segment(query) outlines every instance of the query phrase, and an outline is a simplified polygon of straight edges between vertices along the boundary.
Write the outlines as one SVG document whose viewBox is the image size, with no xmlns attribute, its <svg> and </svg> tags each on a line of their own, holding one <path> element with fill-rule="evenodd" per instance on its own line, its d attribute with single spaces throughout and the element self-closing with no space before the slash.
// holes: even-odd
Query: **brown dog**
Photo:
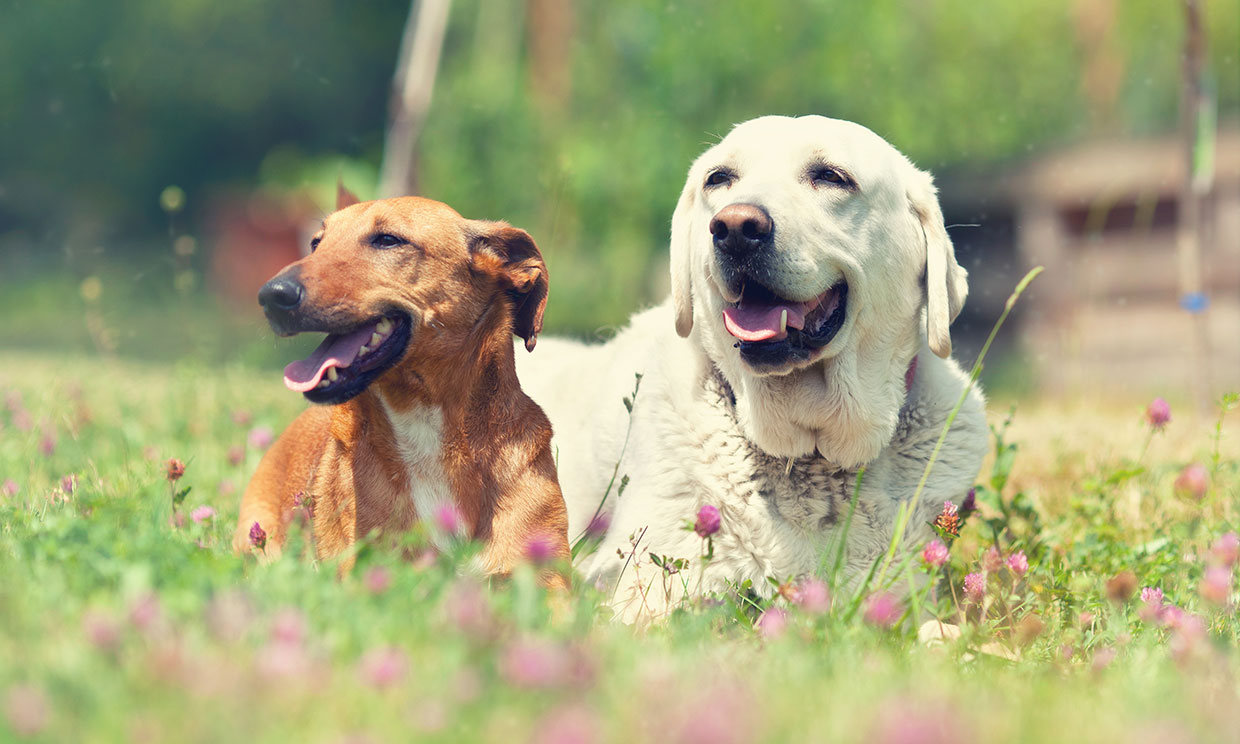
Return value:
<svg viewBox="0 0 1240 744">
<path fill-rule="evenodd" d="M 390 534 L 408 529 L 418 518 L 431 524 L 436 510 L 455 505 L 467 534 L 484 543 L 481 559 L 485 572 L 505 575 L 521 560 L 532 540 L 542 541 L 554 558 L 568 561 L 567 518 L 550 447 L 551 427 L 542 410 L 520 390 L 514 367 L 513 333 L 532 351 L 541 326 L 549 278 L 539 250 L 528 234 L 504 223 L 466 220 L 444 204 L 410 196 L 362 203 L 342 189 L 338 207 L 311 241 L 312 254 L 288 266 L 262 288 L 258 296 L 274 331 L 281 335 L 323 331 L 329 335 L 310 357 L 286 366 L 285 384 L 315 403 L 289 426 L 262 460 L 244 495 L 233 545 L 238 552 L 252 549 L 251 531 L 256 522 L 267 535 L 266 553 L 279 552 L 296 499 L 310 499 L 316 553 L 322 558 L 339 555 L 375 529 Z M 563 587 L 563 577 L 545 571 L 545 582 Z"/>
</svg>

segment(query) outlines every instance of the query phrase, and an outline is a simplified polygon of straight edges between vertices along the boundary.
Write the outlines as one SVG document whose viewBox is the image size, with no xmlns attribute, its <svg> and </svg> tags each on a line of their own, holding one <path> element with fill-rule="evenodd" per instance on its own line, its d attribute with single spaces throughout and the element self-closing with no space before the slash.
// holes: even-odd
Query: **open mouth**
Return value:
<svg viewBox="0 0 1240 744">
<path fill-rule="evenodd" d="M 338 404 L 353 398 L 400 359 L 409 343 L 411 323 L 406 315 L 394 315 L 373 319 L 347 332 L 329 334 L 308 358 L 289 363 L 284 370 L 284 383 L 289 389 L 303 394 L 310 402 Z"/>
<path fill-rule="evenodd" d="M 749 281 L 742 287 L 740 299 L 722 309 L 725 329 L 738 340 L 737 347 L 746 361 L 755 366 L 781 366 L 790 362 L 804 361 L 831 342 L 846 321 L 848 284 L 840 282 L 806 303 L 784 299 L 758 282 Z"/>
</svg>

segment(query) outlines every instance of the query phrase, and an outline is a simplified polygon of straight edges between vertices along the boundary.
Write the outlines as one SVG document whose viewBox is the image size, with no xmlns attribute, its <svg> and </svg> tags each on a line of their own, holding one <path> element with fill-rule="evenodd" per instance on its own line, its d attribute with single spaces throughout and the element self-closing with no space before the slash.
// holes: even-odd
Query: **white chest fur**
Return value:
<svg viewBox="0 0 1240 744">
<path fill-rule="evenodd" d="M 441 548 L 447 537 L 440 528 L 436 515 L 441 508 L 452 504 L 453 500 L 442 462 L 442 411 L 435 407 L 419 407 L 403 412 L 394 411 L 384 400 L 384 408 L 394 433 L 398 450 L 407 472 L 409 484 L 409 494 L 419 519 L 423 522 L 435 545 Z"/>
</svg>

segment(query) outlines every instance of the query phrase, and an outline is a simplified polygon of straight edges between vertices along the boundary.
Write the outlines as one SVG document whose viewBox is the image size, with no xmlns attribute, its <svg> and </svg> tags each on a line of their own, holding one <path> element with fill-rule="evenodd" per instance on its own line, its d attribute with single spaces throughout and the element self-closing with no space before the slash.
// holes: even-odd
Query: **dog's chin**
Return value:
<svg viewBox="0 0 1240 744">
<path fill-rule="evenodd" d="M 405 355 L 412 337 L 412 322 L 409 315 L 400 313 L 383 316 L 392 322 L 392 329 L 379 345 L 353 360 L 349 366 L 335 368 L 336 379 L 330 380 L 325 377 L 316 388 L 302 393 L 307 400 L 315 404 L 334 405 L 344 403 L 358 396 L 390 369 L 401 361 Z M 380 319 L 376 318 L 367 321 L 345 331 L 347 333 L 373 324 Z"/>
</svg>

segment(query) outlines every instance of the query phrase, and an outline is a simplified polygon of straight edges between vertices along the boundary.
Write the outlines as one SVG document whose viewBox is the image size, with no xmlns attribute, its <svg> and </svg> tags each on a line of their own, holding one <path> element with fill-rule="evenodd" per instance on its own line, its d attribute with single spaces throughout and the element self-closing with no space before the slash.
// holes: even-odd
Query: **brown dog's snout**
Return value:
<svg viewBox="0 0 1240 744">
<path fill-rule="evenodd" d="M 753 204 L 742 203 L 729 205 L 720 210 L 711 221 L 709 227 L 716 249 L 729 255 L 738 258 L 753 252 L 764 245 L 770 243 L 773 237 L 774 223 L 769 213 L 761 207 Z"/>
<path fill-rule="evenodd" d="M 258 301 L 266 312 L 288 312 L 298 307 L 304 298 L 305 293 L 304 286 L 293 277 L 278 276 L 265 284 L 258 293 Z"/>
</svg>

